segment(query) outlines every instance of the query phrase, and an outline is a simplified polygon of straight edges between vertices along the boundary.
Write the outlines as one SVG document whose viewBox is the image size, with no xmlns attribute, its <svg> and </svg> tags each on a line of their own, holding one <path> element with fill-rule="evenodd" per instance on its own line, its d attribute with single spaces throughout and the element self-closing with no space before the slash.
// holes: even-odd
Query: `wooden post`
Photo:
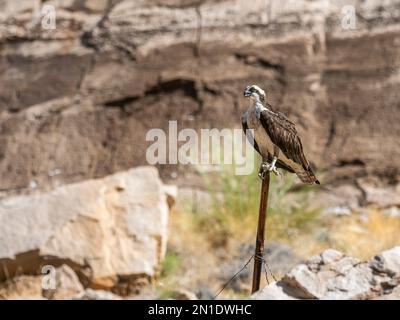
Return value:
<svg viewBox="0 0 400 320">
<path fill-rule="evenodd" d="M 270 172 L 268 171 L 262 181 L 261 193 L 260 198 L 259 214 L 257 232 L 255 251 L 254 258 L 253 280 L 252 285 L 252 294 L 260 289 L 260 282 L 262 266 L 263 260 L 262 259 L 264 252 L 264 247 L 265 229 L 267 212 L 268 204 L 268 198 L 270 179 Z"/>
</svg>

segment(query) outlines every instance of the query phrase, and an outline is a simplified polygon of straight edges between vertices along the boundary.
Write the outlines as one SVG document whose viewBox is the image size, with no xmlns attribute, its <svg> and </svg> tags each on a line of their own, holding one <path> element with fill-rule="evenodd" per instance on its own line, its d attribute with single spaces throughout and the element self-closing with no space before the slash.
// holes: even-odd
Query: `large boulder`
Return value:
<svg viewBox="0 0 400 320">
<path fill-rule="evenodd" d="M 65 263 L 77 272 L 83 283 L 97 289 L 116 289 L 121 286 L 130 292 L 139 283 L 154 276 L 165 254 L 167 238 L 168 206 L 167 198 L 156 168 L 152 167 L 140 167 L 96 180 L 92 180 L 60 187 L 48 193 L 8 198 L 0 202 L 0 281 L 17 274 L 38 273 L 44 265 L 58 266 Z"/>
<path fill-rule="evenodd" d="M 304 263 L 295 267 L 279 281 L 271 284 L 253 295 L 254 299 L 274 299 L 272 300 L 298 299 L 393 299 L 398 296 L 400 288 L 400 246 L 395 248 L 385 251 L 366 262 L 362 262 L 355 258 L 346 256 L 335 250 L 329 249 L 318 255 L 311 258 Z"/>
</svg>

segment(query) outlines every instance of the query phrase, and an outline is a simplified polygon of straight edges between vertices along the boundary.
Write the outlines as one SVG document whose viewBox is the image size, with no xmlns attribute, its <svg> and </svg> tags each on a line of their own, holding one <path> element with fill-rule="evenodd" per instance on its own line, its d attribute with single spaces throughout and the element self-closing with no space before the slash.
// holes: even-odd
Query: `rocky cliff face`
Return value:
<svg viewBox="0 0 400 320">
<path fill-rule="evenodd" d="M 169 120 L 178 120 L 179 127 L 202 128 L 240 126 L 240 113 L 246 108 L 241 92 L 246 84 L 257 83 L 266 88 L 271 102 L 294 119 L 303 138 L 306 151 L 317 167 L 330 170 L 325 182 L 352 181 L 361 176 L 373 175 L 393 184 L 399 178 L 400 64 L 400 2 L 396 0 L 384 2 L 376 1 L 265 1 L 202 1 L 193 0 L 147 1 L 47 1 L 43 4 L 56 6 L 56 30 L 44 30 L 34 8 L 40 8 L 41 1 L 22 1 L 2 0 L 0 4 L 0 169 L 1 174 L 0 189 L 5 192 L 22 191 L 102 176 L 137 165 L 145 164 L 146 131 L 155 127 L 167 129 Z M 346 30 L 341 27 L 343 5 L 354 5 L 357 15 L 355 29 Z M 163 178 L 169 178 L 170 166 L 162 166 Z"/>
</svg>

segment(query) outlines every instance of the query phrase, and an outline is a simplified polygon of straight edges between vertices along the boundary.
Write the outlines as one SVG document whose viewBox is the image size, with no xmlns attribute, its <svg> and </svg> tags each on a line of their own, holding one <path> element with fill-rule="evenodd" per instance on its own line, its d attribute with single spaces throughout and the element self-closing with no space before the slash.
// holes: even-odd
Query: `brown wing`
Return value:
<svg viewBox="0 0 400 320">
<path fill-rule="evenodd" d="M 242 120 L 242 126 L 244 133 L 249 141 L 253 146 L 256 151 L 263 157 L 263 156 L 260 151 L 259 147 L 256 141 L 253 136 L 252 136 L 250 131 L 247 132 L 246 130 L 249 129 L 246 121 L 243 117 Z M 285 165 L 282 161 L 278 159 L 276 163 L 276 167 L 281 168 L 293 173 L 295 172 L 290 168 Z M 272 161 L 272 155 L 268 155 L 268 160 L 271 161 Z"/>
<path fill-rule="evenodd" d="M 287 158 L 301 165 L 304 170 L 310 175 L 310 178 L 315 178 L 315 182 L 318 183 L 306 158 L 303 151 L 303 147 L 294 123 L 289 120 L 285 115 L 279 112 L 273 112 L 267 109 L 261 112 L 260 117 L 260 121 L 263 127 L 264 128 L 274 144 L 280 148 Z"/>
</svg>

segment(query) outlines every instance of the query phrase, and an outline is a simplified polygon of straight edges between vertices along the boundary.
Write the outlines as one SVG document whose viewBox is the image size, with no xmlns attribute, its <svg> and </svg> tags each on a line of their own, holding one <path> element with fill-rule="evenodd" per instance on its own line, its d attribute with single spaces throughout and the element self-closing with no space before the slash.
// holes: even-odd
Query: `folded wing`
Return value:
<svg viewBox="0 0 400 320">
<path fill-rule="evenodd" d="M 319 183 L 312 170 L 309 163 L 304 154 L 303 147 L 294 123 L 289 120 L 285 115 L 279 112 L 274 112 L 268 109 L 266 109 L 260 113 L 260 122 L 273 143 L 282 151 L 287 158 L 300 165 L 301 170 L 296 170 L 292 168 L 303 182 L 308 183 Z M 286 166 L 290 167 L 289 165 L 285 164 Z"/>
</svg>

